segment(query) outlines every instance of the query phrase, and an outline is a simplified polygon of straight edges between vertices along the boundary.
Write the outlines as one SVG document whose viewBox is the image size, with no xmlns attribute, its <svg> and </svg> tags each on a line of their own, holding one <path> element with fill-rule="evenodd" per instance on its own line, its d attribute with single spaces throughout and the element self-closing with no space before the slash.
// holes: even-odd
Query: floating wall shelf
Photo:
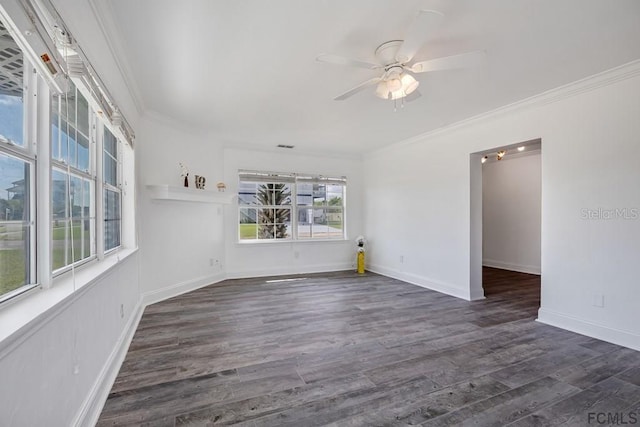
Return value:
<svg viewBox="0 0 640 427">
<path fill-rule="evenodd" d="M 187 187 L 172 186 L 164 184 L 154 184 L 146 186 L 150 194 L 152 199 L 161 200 L 166 200 L 192 202 L 226 204 L 231 204 L 233 199 L 233 195 L 228 193 L 222 192 L 198 189 Z"/>
</svg>

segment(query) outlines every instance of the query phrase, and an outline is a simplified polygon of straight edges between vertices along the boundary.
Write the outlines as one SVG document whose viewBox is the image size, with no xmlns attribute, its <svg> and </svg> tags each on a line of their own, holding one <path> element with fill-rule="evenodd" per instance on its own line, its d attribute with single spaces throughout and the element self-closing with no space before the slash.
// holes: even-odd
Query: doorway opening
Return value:
<svg viewBox="0 0 640 427">
<path fill-rule="evenodd" d="M 494 148 L 471 154 L 471 263 L 470 267 L 471 299 L 491 298 L 514 302 L 518 312 L 526 316 L 534 316 L 540 306 L 541 264 L 541 208 L 542 204 L 541 165 L 542 144 L 540 139 Z"/>
</svg>

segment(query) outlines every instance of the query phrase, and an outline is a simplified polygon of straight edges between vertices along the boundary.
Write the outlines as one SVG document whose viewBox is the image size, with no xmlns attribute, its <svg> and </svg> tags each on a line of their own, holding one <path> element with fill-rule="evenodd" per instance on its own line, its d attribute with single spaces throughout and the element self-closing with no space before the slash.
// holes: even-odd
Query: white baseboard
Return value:
<svg viewBox="0 0 640 427">
<path fill-rule="evenodd" d="M 567 315 L 543 308 L 539 308 L 537 321 L 549 325 L 612 343 L 640 351 L 640 335 L 627 331 L 612 328 L 590 322 L 586 320 Z"/>
<path fill-rule="evenodd" d="M 495 260 L 485 259 L 483 262 L 483 266 L 501 269 L 519 272 L 538 275 L 541 275 L 541 270 L 540 266 L 518 264 L 499 261 Z"/>
<path fill-rule="evenodd" d="M 118 374 L 143 313 L 144 309 L 144 305 L 139 301 L 123 330 L 118 340 L 101 371 L 92 388 L 89 394 L 83 403 L 80 411 L 73 425 L 78 427 L 91 426 L 95 426 L 98 420 L 113 384 Z"/>
<path fill-rule="evenodd" d="M 390 268 L 377 265 L 369 265 L 366 270 L 389 277 L 404 281 L 408 283 L 412 284 L 469 301 L 474 299 L 470 293 L 469 289 L 461 289 L 453 285 L 410 273 L 403 272 Z M 475 295 L 476 299 L 480 299 L 484 298 L 484 295 L 481 296 Z"/>
<path fill-rule="evenodd" d="M 482 287 L 479 289 L 472 289 L 470 292 L 470 296 L 469 300 L 472 301 L 476 301 L 486 299 L 484 292 L 484 290 Z"/>
<path fill-rule="evenodd" d="M 328 272 L 349 270 L 353 269 L 355 272 L 355 268 L 351 263 L 347 262 L 345 263 L 340 263 L 326 264 L 311 266 L 298 266 L 294 265 L 282 266 L 267 269 L 253 270 L 247 270 L 227 271 L 226 279 L 249 278 L 271 276 L 297 274 L 306 274 Z"/>
<path fill-rule="evenodd" d="M 87 398 L 84 402 L 74 424 L 76 426 L 94 426 L 97 422 L 118 373 L 127 353 L 129 347 L 146 306 L 205 286 L 225 279 L 223 273 L 218 275 L 203 277 L 150 292 L 141 295 L 140 300 L 103 368 Z"/>
<path fill-rule="evenodd" d="M 201 277 L 152 291 L 143 293 L 141 297 L 143 305 L 145 306 L 159 302 L 200 288 L 227 279 L 223 273 L 219 273 L 214 275 L 206 276 Z"/>
</svg>

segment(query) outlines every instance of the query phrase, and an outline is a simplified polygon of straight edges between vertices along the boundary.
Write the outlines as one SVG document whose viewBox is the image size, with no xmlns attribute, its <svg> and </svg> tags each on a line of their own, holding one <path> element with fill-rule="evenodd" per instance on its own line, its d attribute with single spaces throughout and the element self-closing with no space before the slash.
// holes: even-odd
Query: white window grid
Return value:
<svg viewBox="0 0 640 427">
<path fill-rule="evenodd" d="M 0 78 L 0 88 L 7 93 L 20 94 L 20 87 L 23 87 L 23 133 L 22 144 L 0 138 L 0 154 L 26 162 L 29 166 L 29 197 L 24 206 L 29 212 L 28 219 L 20 222 L 29 228 L 28 285 L 9 293 L 0 296 L 0 303 L 21 295 L 26 289 L 48 288 L 54 285 L 52 266 L 52 176 L 53 170 L 60 170 L 70 176 L 87 180 L 92 193 L 90 215 L 93 225 L 92 255 L 90 259 L 82 260 L 56 271 L 56 276 L 97 258 L 104 257 L 103 247 L 98 245 L 96 241 L 103 237 L 103 213 L 97 208 L 105 187 L 97 166 L 102 160 L 102 140 L 95 133 L 107 125 L 118 138 L 117 188 L 109 188 L 120 193 L 120 245 L 123 239 L 123 195 L 122 178 L 123 174 L 122 141 L 126 139 L 131 146 L 134 135 L 125 118 L 120 115 L 116 105 L 112 104 L 104 86 L 95 82 L 99 80 L 89 63 L 85 64 L 90 73 L 72 77 L 61 75 L 65 68 L 56 67 L 57 75 L 53 78 L 33 50 L 29 40 L 25 39 L 19 26 L 30 25 L 30 17 L 21 15 L 22 11 L 12 6 L 7 10 L 4 3 L 0 8 L 1 27 L 0 32 L 5 35 L 9 34 L 15 42 L 15 47 L 11 43 L 2 45 L 13 49 L 9 53 L 18 59 L 0 55 L 0 66 L 3 59 L 13 67 Z M 77 168 L 58 158 L 52 151 L 51 136 L 52 129 L 51 105 L 52 95 L 67 85 L 64 80 L 74 82 L 89 104 L 89 135 L 77 128 L 82 135 L 89 138 L 90 168 Z M 39 30 L 38 34 L 44 41 L 47 35 Z M 57 56 L 54 48 L 52 52 L 58 61 L 66 59 Z M 114 119 L 113 124 L 104 120 Z M 45 41 L 46 47 L 53 47 Z M 21 63 L 23 67 L 15 67 Z"/>
<path fill-rule="evenodd" d="M 74 96 L 72 98 L 76 100 L 73 104 L 73 116 L 77 118 L 75 126 L 67 122 L 67 129 L 73 129 L 89 141 L 88 169 L 84 170 L 80 169 L 63 159 L 58 158 L 52 151 L 50 160 L 51 166 L 50 176 L 51 180 L 50 188 L 52 197 L 54 192 L 53 171 L 59 171 L 69 176 L 65 204 L 66 210 L 66 218 L 62 221 L 67 221 L 69 225 L 65 228 L 64 249 L 65 263 L 55 270 L 53 263 L 53 251 L 60 248 L 54 248 L 53 235 L 53 211 L 51 221 L 51 231 L 52 244 L 51 265 L 53 277 L 63 274 L 71 269 L 96 259 L 97 224 L 96 211 L 96 192 L 97 188 L 95 171 L 96 167 L 96 139 L 95 135 L 96 117 L 89 104 L 88 109 L 88 127 L 90 135 L 83 134 L 77 121 L 78 115 L 78 100 L 81 93 L 78 87 L 73 85 Z M 79 217 L 74 217 L 70 199 L 71 191 L 70 185 L 72 178 L 78 178 L 82 181 L 89 182 L 90 199 L 89 216 L 83 215 Z M 80 242 L 80 251 L 84 254 L 85 244 L 84 233 L 89 232 L 89 241 L 90 251 L 88 256 L 74 261 L 76 256 L 72 241 L 79 237 Z M 57 111 L 59 135 L 62 131 L 63 114 L 68 120 L 71 115 L 69 111 Z M 64 99 L 67 110 L 70 106 L 67 94 L 55 95 L 59 97 L 58 106 L 62 105 L 62 99 Z M 77 222 L 81 222 L 78 228 L 80 236 L 74 235 Z M 90 226 L 88 231 L 85 230 L 84 223 L 88 219 Z M 66 260 L 71 251 L 71 261 Z M 67 145 L 67 153 L 69 153 L 69 145 Z M 55 115 L 52 110 L 50 116 Z M 62 144 L 58 144 L 60 151 Z M 68 246 L 71 241 L 72 247 Z"/>
<path fill-rule="evenodd" d="M 37 166 L 36 145 L 37 128 L 35 120 L 37 89 L 37 75 L 33 72 L 24 72 L 32 69 L 28 58 L 22 56 L 23 70 L 20 74 L 22 78 L 23 122 L 23 141 L 21 145 L 8 140 L 0 142 L 0 153 L 25 162 L 29 165 L 29 198 L 24 202 L 29 215 L 27 220 L 11 222 L 27 227 L 28 239 L 28 260 L 25 266 L 26 273 L 26 284 L 6 294 L 0 296 L 1 303 L 36 287 L 37 277 L 36 259 L 35 255 L 37 238 L 36 229 L 36 170 Z"/>
<path fill-rule="evenodd" d="M 116 185 L 106 182 L 103 169 L 101 172 L 101 183 L 102 187 L 100 196 L 102 204 L 100 211 L 102 216 L 101 220 L 102 238 L 102 242 L 100 246 L 105 255 L 117 250 L 122 246 L 122 206 L 123 202 L 122 197 L 122 177 L 123 173 L 122 166 L 122 142 L 110 128 L 105 123 L 100 123 L 102 128 L 100 133 L 101 137 L 99 143 L 101 156 L 107 156 L 116 162 Z M 120 222 L 119 227 L 118 245 L 114 246 L 113 248 L 105 249 L 104 236 L 106 225 L 104 215 L 105 210 L 104 203 L 104 195 L 106 190 L 114 192 L 119 195 L 119 208 L 118 217 Z M 104 138 L 105 132 L 109 132 L 116 140 L 116 158 L 107 152 L 104 147 Z M 103 159 L 100 159 L 100 167 L 104 165 Z"/>
<path fill-rule="evenodd" d="M 239 171 L 238 189 L 241 183 L 270 184 L 283 182 L 290 185 L 291 195 L 291 205 L 256 205 L 242 204 L 238 203 L 236 227 L 238 227 L 237 232 L 237 238 L 240 243 L 269 243 L 299 241 L 313 242 L 324 241 L 342 241 L 347 239 L 346 214 L 346 199 L 347 185 L 346 178 L 342 177 L 333 179 L 320 176 L 316 177 L 305 174 Z M 263 208 L 269 209 L 273 208 L 290 209 L 290 220 L 291 234 L 288 238 L 272 239 L 242 239 L 240 229 L 241 209 L 252 208 L 259 210 Z M 308 237 L 300 237 L 298 228 L 299 228 L 298 217 L 299 211 L 304 209 L 319 210 L 339 212 L 342 220 L 342 234 L 341 238 L 323 238 L 325 239 L 314 238 L 312 234 Z M 322 205 L 324 206 L 302 205 L 298 205 L 298 184 L 314 184 L 337 185 L 342 186 L 342 204 L 334 206 Z M 263 178 L 257 180 L 252 180 L 249 176 L 251 173 Z M 269 180 L 268 176 L 285 177 L 280 180 L 276 178 L 272 181 Z"/>
</svg>

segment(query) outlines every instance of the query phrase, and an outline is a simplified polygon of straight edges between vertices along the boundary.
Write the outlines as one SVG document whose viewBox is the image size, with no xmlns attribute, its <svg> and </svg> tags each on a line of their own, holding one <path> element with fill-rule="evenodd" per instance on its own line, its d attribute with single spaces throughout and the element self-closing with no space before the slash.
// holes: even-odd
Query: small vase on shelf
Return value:
<svg viewBox="0 0 640 427">
<path fill-rule="evenodd" d="M 188 168 L 181 162 L 179 162 L 179 165 L 181 169 L 181 177 L 183 177 L 183 183 L 184 187 L 189 187 L 188 177 L 189 173 Z"/>
</svg>

